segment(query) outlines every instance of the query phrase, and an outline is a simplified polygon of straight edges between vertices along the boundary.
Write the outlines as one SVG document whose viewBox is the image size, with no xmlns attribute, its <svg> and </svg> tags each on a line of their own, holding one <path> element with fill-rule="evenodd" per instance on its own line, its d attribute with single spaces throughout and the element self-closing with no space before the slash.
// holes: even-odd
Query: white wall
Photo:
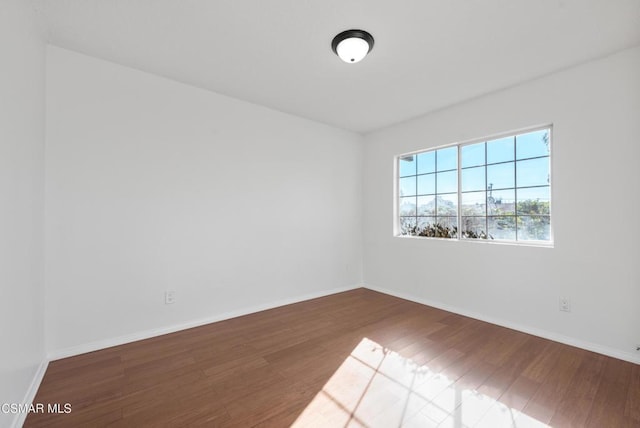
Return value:
<svg viewBox="0 0 640 428">
<path fill-rule="evenodd" d="M 635 346 L 640 343 L 640 241 L 638 233 L 640 162 L 640 47 L 427 115 L 366 136 L 364 176 L 364 278 L 367 285 L 478 317 L 640 362 Z M 554 124 L 552 151 L 554 249 L 393 237 L 393 155 L 547 123 Z M 562 313 L 557 309 L 560 295 L 571 298 L 572 313 Z"/>
<path fill-rule="evenodd" d="M 361 280 L 362 137 L 354 134 L 55 47 L 47 48 L 46 249 L 47 303 L 46 319 L 48 348 L 53 357 L 90 349 L 194 323 L 359 285 Z M 176 290 L 177 303 L 164 305 L 164 290 Z"/>
<path fill-rule="evenodd" d="M 44 110 L 44 47 L 29 2 L 21 0 L 4 0 L 0 6 L 0 271 L 0 403 L 22 403 L 44 357 L 43 298 L 43 204 Z M 13 423 L 14 415 L 0 413 L 0 428 Z"/>
</svg>

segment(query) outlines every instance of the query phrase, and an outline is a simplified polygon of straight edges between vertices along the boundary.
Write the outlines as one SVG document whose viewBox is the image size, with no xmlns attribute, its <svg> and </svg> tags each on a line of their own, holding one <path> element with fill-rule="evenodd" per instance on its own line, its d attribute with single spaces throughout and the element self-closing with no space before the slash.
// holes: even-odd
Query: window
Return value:
<svg viewBox="0 0 640 428">
<path fill-rule="evenodd" d="M 472 142 L 438 149 L 398 156 L 398 235 L 403 236 L 414 236 L 461 239 L 475 239 L 517 242 L 523 241 L 547 243 L 551 242 L 550 126 L 509 136 Z"/>
</svg>

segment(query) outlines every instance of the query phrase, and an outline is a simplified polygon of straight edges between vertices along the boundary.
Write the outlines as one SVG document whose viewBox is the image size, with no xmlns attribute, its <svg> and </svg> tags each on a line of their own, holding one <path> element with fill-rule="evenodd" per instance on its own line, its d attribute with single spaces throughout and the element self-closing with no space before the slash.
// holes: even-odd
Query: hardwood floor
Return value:
<svg viewBox="0 0 640 428">
<path fill-rule="evenodd" d="M 255 426 L 344 427 L 348 426 L 415 427 L 531 427 L 640 427 L 640 366 L 364 289 L 359 289 L 112 348 L 51 362 L 35 399 L 35 403 L 71 405 L 71 413 L 30 413 L 24 427 L 120 427 Z"/>
</svg>

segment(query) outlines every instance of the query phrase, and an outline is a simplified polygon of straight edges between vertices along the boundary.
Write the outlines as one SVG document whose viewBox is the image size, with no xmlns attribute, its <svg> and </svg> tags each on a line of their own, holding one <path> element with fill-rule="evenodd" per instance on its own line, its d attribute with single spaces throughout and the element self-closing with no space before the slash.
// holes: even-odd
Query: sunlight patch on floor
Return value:
<svg viewBox="0 0 640 428">
<path fill-rule="evenodd" d="M 433 427 L 456 428 L 486 427 L 493 428 L 542 428 L 548 426 L 477 391 L 458 387 L 444 374 L 430 370 L 428 366 L 420 366 L 367 338 L 364 337 L 294 423 L 293 427 L 385 427 L 429 428 Z"/>
</svg>

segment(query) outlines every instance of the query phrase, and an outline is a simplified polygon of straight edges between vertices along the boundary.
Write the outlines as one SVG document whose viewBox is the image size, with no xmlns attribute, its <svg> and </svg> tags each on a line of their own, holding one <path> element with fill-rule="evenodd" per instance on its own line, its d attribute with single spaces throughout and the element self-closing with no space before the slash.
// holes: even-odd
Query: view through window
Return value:
<svg viewBox="0 0 640 428">
<path fill-rule="evenodd" d="M 458 239 L 479 239 L 517 242 L 522 241 L 547 243 L 551 241 L 551 205 L 550 149 L 551 128 L 547 127 L 513 135 L 398 156 L 398 235 Z"/>
</svg>

